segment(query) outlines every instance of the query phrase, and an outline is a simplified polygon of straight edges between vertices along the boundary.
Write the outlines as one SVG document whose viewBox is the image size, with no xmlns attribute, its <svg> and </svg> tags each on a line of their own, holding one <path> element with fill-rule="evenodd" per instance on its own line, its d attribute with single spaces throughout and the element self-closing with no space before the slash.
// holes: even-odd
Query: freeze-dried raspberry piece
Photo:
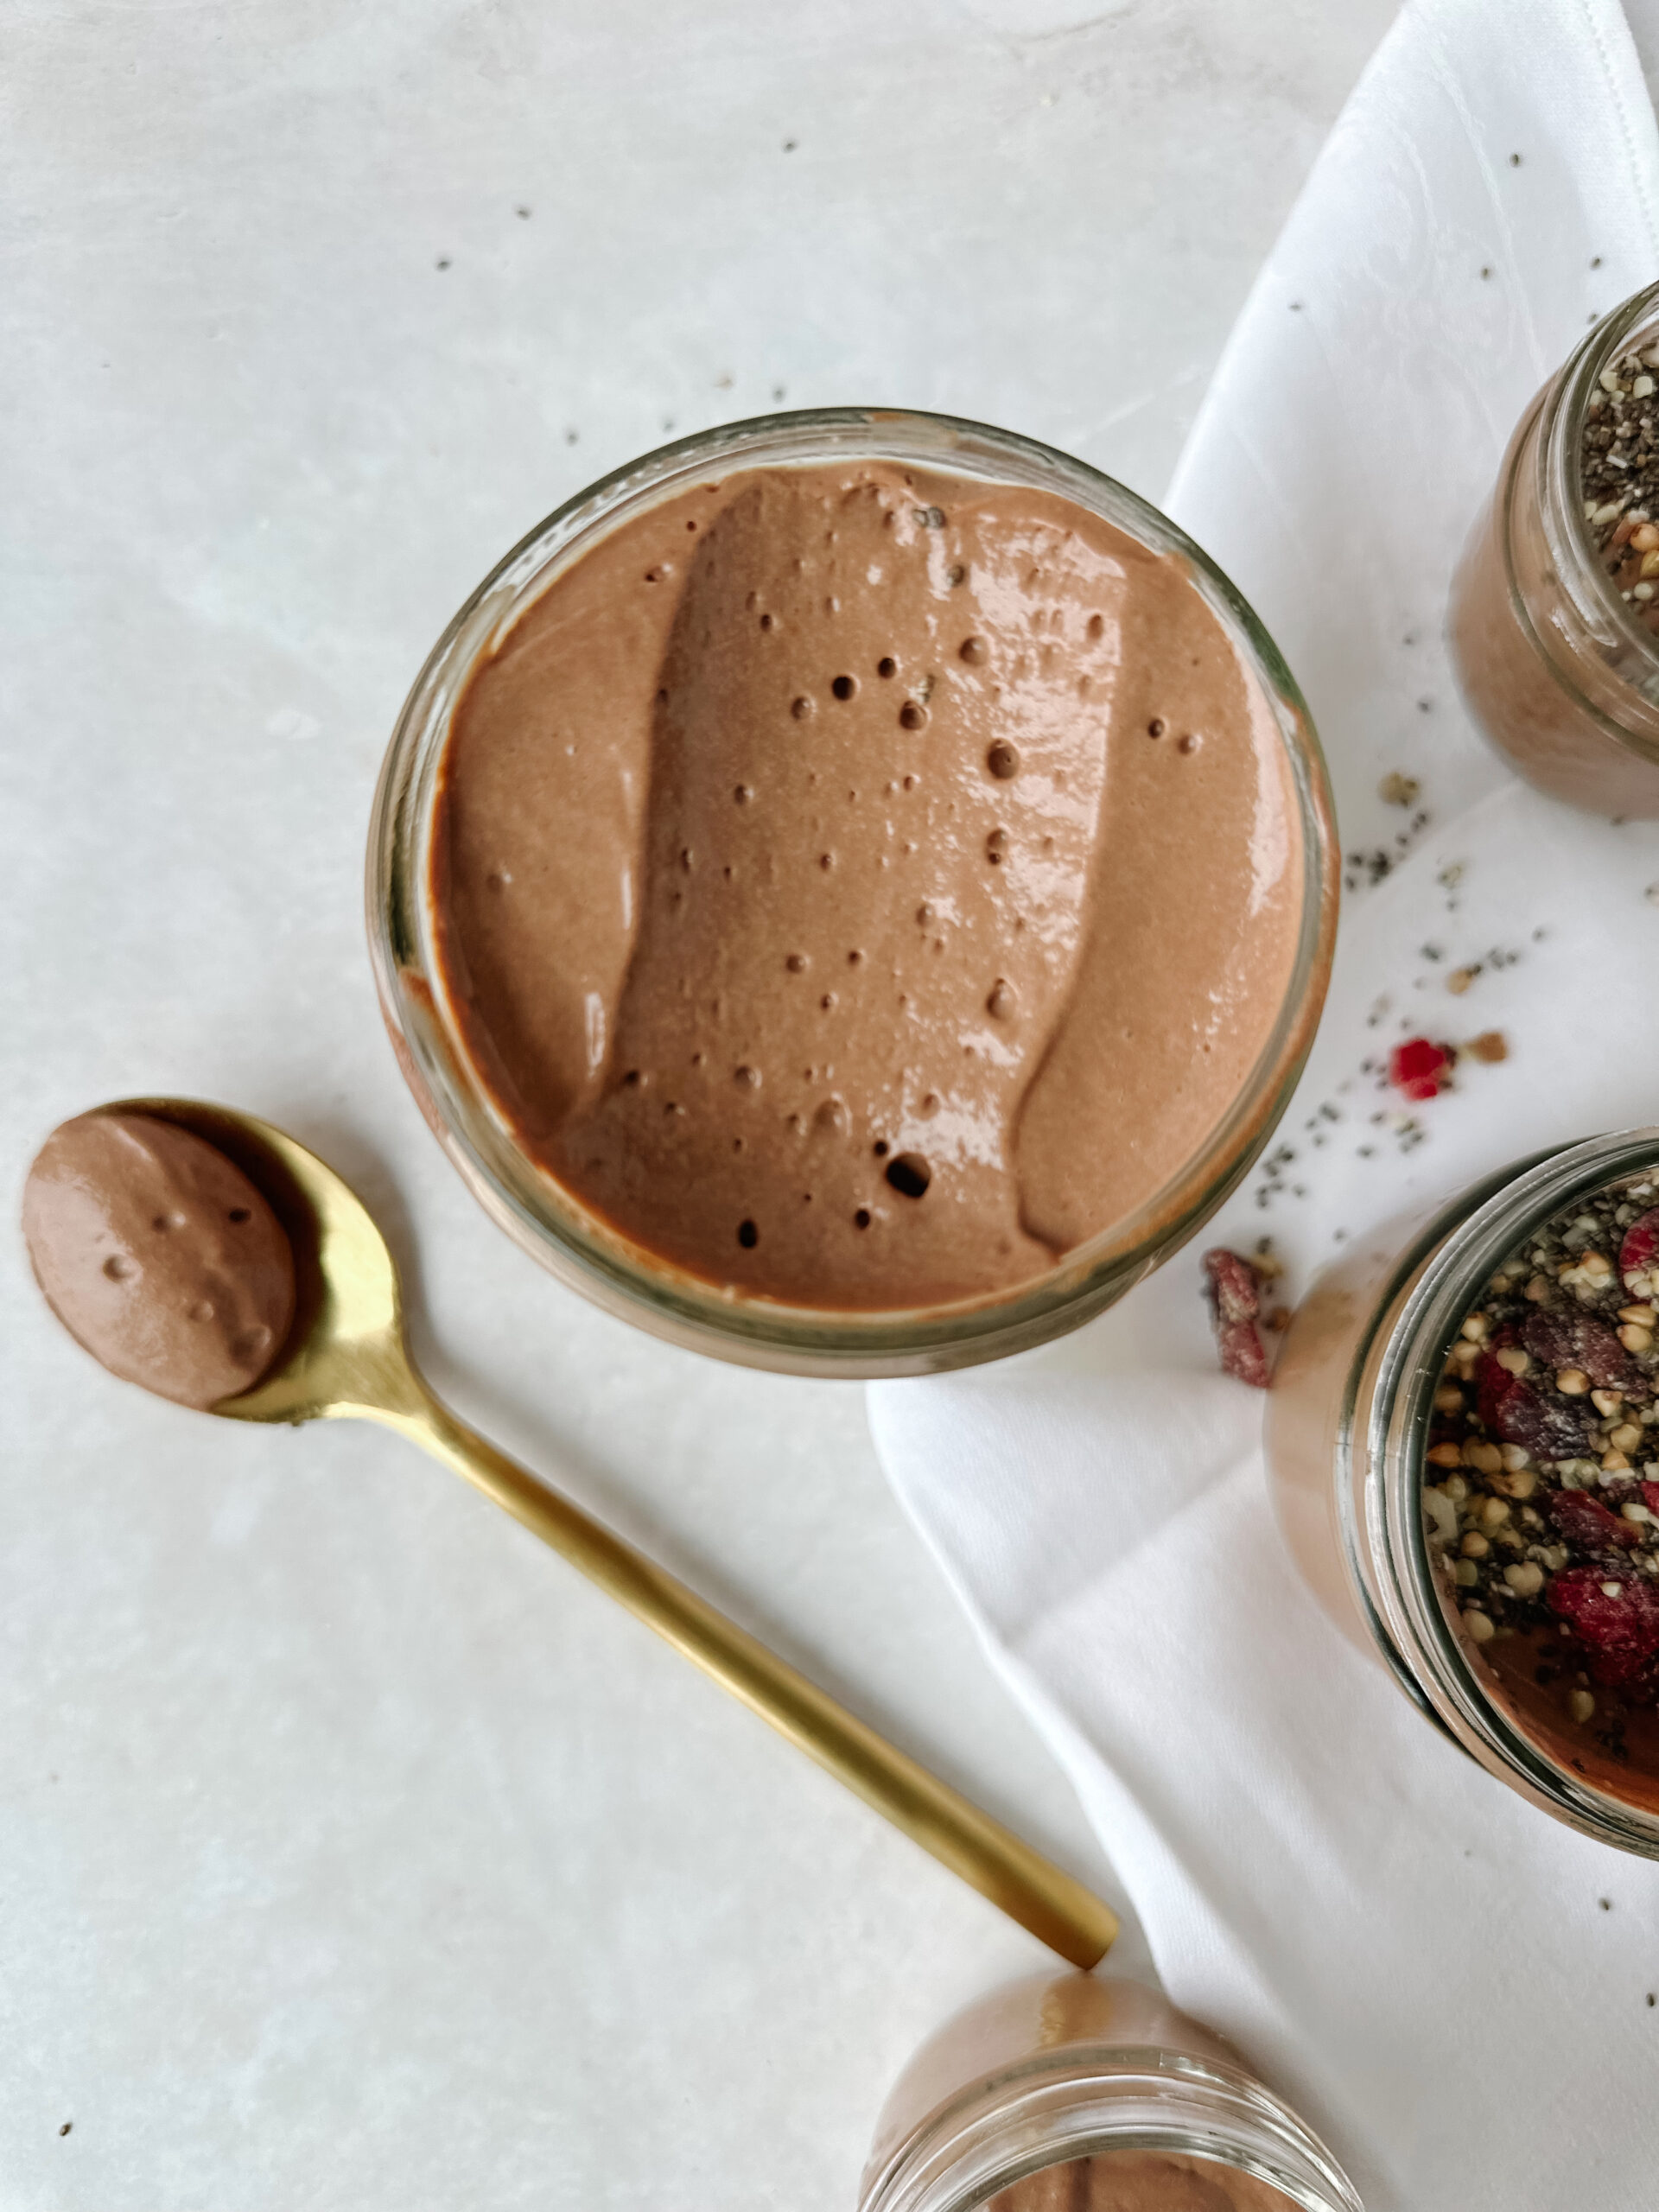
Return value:
<svg viewBox="0 0 1659 2212">
<path fill-rule="evenodd" d="M 1593 1417 L 1590 1410 L 1551 1391 L 1548 1395 L 1523 1379 L 1511 1375 L 1491 1355 L 1483 1355 L 1477 1366 L 1478 1413 L 1483 1422 L 1503 1441 L 1521 1445 L 1540 1459 L 1551 1460 L 1586 1456 L 1591 1442 Z"/>
<path fill-rule="evenodd" d="M 1397 1045 L 1390 1054 L 1389 1070 L 1390 1082 L 1413 1101 L 1422 1102 L 1433 1098 L 1447 1083 L 1455 1058 L 1451 1048 L 1419 1036 Z"/>
<path fill-rule="evenodd" d="M 1537 1312 L 1527 1317 L 1521 1329 L 1521 1340 L 1529 1353 L 1553 1369 L 1578 1368 L 1599 1388 L 1619 1390 L 1628 1395 L 1647 1395 L 1648 1383 L 1643 1371 L 1624 1348 L 1611 1326 L 1589 1314 L 1563 1311 Z"/>
<path fill-rule="evenodd" d="M 1271 1366 L 1256 1323 L 1261 1309 L 1262 1274 L 1248 1259 L 1223 1247 L 1205 1252 L 1203 1259 L 1223 1371 L 1255 1388 L 1267 1388 L 1270 1380 Z"/>
<path fill-rule="evenodd" d="M 1634 1575 L 1585 1567 L 1569 1569 L 1549 1579 L 1544 1596 L 1551 1611 L 1567 1622 L 1593 1654 L 1590 1671 L 1596 1681 L 1606 1686 L 1627 1685 L 1641 1675 L 1659 1650 L 1659 1593 L 1651 1584 Z"/>
<path fill-rule="evenodd" d="M 1249 1260 L 1225 1248 L 1214 1248 L 1204 1255 L 1202 1265 L 1209 1280 L 1209 1288 L 1218 1321 L 1224 1324 L 1255 1319 L 1260 1314 L 1261 1274 Z"/>
<path fill-rule="evenodd" d="M 1652 1281 L 1659 1259 L 1659 1206 L 1643 1214 L 1628 1228 L 1620 1247 L 1618 1263 L 1620 1274 L 1627 1289 L 1643 1294 L 1655 1286 Z"/>
<path fill-rule="evenodd" d="M 1557 1529 L 1574 1548 L 1592 1553 L 1636 1546 L 1641 1540 L 1641 1528 L 1609 1510 L 1599 1500 L 1579 1491 L 1565 1490 L 1551 1493 L 1546 1500 L 1548 1510 Z"/>
<path fill-rule="evenodd" d="M 1217 1342 L 1223 1371 L 1255 1388 L 1268 1389 L 1271 1379 L 1271 1370 L 1265 1346 L 1255 1320 L 1220 1324 L 1217 1328 Z"/>
</svg>

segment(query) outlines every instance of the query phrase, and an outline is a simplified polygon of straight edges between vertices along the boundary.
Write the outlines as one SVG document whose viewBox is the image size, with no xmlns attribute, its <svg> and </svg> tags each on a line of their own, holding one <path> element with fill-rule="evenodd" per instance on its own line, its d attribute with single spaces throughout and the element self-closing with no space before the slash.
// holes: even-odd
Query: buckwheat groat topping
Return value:
<svg viewBox="0 0 1659 2212">
<path fill-rule="evenodd" d="M 1529 1732 L 1567 1741 L 1571 1764 L 1618 1792 L 1621 1769 L 1659 1777 L 1659 1179 L 1644 1177 L 1613 1184 L 1550 1221 L 1506 1259 L 1462 1324 L 1435 1394 L 1423 1490 L 1427 1540 L 1462 1632 L 1497 1681 L 1503 1701 Z"/>
<path fill-rule="evenodd" d="M 1649 630 L 1659 631 L 1659 334 L 1649 331 L 1600 373 L 1600 391 L 1588 403 L 1582 435 L 1580 467 L 1584 520 L 1592 542 L 1630 610 Z"/>
</svg>

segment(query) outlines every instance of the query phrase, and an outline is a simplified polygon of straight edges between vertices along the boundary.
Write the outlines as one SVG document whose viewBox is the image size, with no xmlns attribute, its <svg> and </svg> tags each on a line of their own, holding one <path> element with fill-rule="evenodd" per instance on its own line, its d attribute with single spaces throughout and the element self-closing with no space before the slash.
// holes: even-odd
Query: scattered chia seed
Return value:
<svg viewBox="0 0 1659 2212">
<path fill-rule="evenodd" d="M 1280 1197 L 1292 1194 L 1294 1187 L 1286 1181 L 1286 1171 L 1295 1161 L 1296 1154 L 1293 1147 L 1281 1143 L 1263 1157 L 1259 1165 L 1260 1179 L 1254 1192 L 1258 1208 L 1265 1209 Z"/>
<path fill-rule="evenodd" d="M 1432 821 L 1428 810 L 1420 807 L 1411 815 L 1405 829 L 1395 835 L 1391 846 L 1378 845 L 1370 849 L 1351 851 L 1344 855 L 1344 887 L 1351 892 L 1374 887 L 1387 878 Z M 1382 779 L 1378 794 L 1386 803 L 1410 808 L 1421 795 L 1419 781 L 1396 770 Z"/>
<path fill-rule="evenodd" d="M 1384 880 L 1394 867 L 1394 856 L 1380 847 L 1370 850 L 1350 853 L 1345 857 L 1344 887 L 1351 892 L 1364 887 L 1372 887 Z"/>
</svg>

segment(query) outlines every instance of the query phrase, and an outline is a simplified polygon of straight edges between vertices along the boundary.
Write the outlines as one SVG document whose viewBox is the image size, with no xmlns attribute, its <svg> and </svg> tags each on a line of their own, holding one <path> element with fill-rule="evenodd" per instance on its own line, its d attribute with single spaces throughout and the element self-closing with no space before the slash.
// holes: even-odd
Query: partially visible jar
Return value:
<svg viewBox="0 0 1659 2212">
<path fill-rule="evenodd" d="M 1659 603 L 1628 597 L 1593 545 L 1582 479 L 1582 442 L 1592 410 L 1605 397 L 1602 378 L 1624 354 L 1659 346 L 1659 284 L 1636 295 L 1595 327 L 1525 412 L 1505 455 L 1493 494 L 1471 533 L 1453 582 L 1448 618 L 1451 655 L 1465 703 L 1490 742 L 1535 787 L 1581 808 L 1610 816 L 1659 817 L 1659 642 L 1648 613 Z"/>
<path fill-rule="evenodd" d="M 1326 1611 L 1357 1647 L 1385 1665 L 1409 1699 L 1493 1775 L 1545 1811 L 1599 1840 L 1649 1857 L 1659 1857 L 1659 1777 L 1621 1768 L 1549 1730 L 1525 1727 L 1438 1575 L 1426 1520 L 1426 1461 L 1435 1400 L 1452 1343 L 1497 1268 L 1565 1211 L 1623 1179 L 1659 1174 L 1659 1128 L 1605 1135 L 1511 1165 L 1472 1186 L 1437 1212 L 1388 1224 L 1317 1279 L 1288 1330 L 1266 1412 L 1267 1458 L 1275 1510 L 1291 1552 Z"/>
<path fill-rule="evenodd" d="M 1103 2202 L 1145 2204 L 1147 2212 L 1194 2202 L 1193 2170 L 1217 2195 L 1203 2198 L 1231 2212 L 1363 2212 L 1359 2199 L 1328 2151 L 1288 2107 L 1246 2069 L 1229 2046 L 1145 1986 L 1082 1974 L 1038 1974 L 995 1992 L 966 2009 L 924 2044 L 895 2085 L 882 2111 L 861 2188 L 858 2212 L 1047 2212 L 1050 2207 L 1089 2207 L 1090 2171 L 1099 2173 Z"/>
</svg>

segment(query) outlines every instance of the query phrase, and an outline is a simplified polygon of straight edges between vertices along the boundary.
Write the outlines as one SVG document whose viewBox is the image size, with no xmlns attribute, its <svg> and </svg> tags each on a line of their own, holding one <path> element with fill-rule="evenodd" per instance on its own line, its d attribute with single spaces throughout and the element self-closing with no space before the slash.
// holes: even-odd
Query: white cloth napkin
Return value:
<svg viewBox="0 0 1659 2212">
<path fill-rule="evenodd" d="M 1307 1077 L 1277 1140 L 1294 1154 L 1232 1200 L 1204 1243 L 1276 1239 L 1294 1296 L 1346 1236 L 1538 1146 L 1659 1116 L 1659 827 L 1586 820 L 1520 786 L 1480 745 L 1457 705 L 1440 635 L 1450 570 L 1518 412 L 1592 319 L 1659 272 L 1659 139 L 1626 23 L 1614 0 L 1425 0 L 1406 8 L 1343 115 L 1236 331 L 1174 481 L 1170 506 L 1254 601 L 1303 683 L 1330 757 L 1347 850 L 1398 861 L 1354 864 L 1330 1003 Z M 1438 1736 L 1317 1609 L 1287 1558 L 1264 1493 L 1259 1396 L 1217 1373 L 1194 1248 L 1067 1344 L 990 1371 L 871 1389 L 870 1416 L 884 1464 L 1003 1669 L 1066 1764 L 1132 1895 L 1171 1994 L 1232 2035 L 1328 2135 L 1373 2212 L 1653 2212 L 1659 2189 L 1659 1867 L 1592 1845 L 1529 1808 Z M 1463 1039 L 1494 1029 L 1509 1040 L 1503 1065 L 1462 1064 L 1455 1090 L 1409 1110 L 1365 1068 L 1406 1033 Z M 1389 804 L 1378 785 L 1394 772 L 1421 781 L 1418 810 Z M 1479 967 L 1462 995 L 1446 988 L 1452 970 Z"/>
</svg>

